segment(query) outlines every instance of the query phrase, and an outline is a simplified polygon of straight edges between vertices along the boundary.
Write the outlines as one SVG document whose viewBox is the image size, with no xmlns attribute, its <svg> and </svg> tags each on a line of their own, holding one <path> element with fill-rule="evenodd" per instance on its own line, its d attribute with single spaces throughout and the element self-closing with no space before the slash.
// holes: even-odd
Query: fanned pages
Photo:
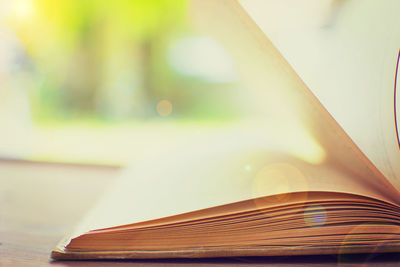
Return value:
<svg viewBox="0 0 400 267">
<path fill-rule="evenodd" d="M 311 1 L 291 1 L 247 0 L 241 2 L 251 16 L 279 50 L 322 103 L 366 155 L 393 184 L 400 188 L 400 155 L 395 122 L 394 97 L 394 90 L 400 45 L 400 31 L 398 13 L 400 2 L 395 0 L 386 0 L 382 2 L 367 0 L 360 3 L 356 1 Z"/>
<path fill-rule="evenodd" d="M 332 117 L 238 2 L 231 0 L 192 0 L 193 21 L 205 33 L 211 33 L 232 56 L 242 82 L 251 96 L 247 101 L 253 109 L 254 121 L 244 121 L 227 128 L 183 141 L 171 148 L 144 156 L 128 169 L 120 180 L 74 232 L 59 244 L 51 256 L 56 259 L 92 259 L 249 256 L 327 254 L 342 253 L 392 252 L 400 250 L 400 193 L 362 152 Z"/>
</svg>

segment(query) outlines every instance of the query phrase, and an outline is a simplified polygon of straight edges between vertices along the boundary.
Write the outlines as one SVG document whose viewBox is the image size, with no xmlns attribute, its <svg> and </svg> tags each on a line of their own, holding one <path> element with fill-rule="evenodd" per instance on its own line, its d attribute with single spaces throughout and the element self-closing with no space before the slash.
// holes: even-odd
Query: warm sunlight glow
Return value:
<svg viewBox="0 0 400 267">
<path fill-rule="evenodd" d="M 282 149 L 291 155 L 296 157 L 308 163 L 317 165 L 322 163 L 326 158 L 326 152 L 322 146 L 317 141 L 307 130 L 300 122 L 293 120 L 291 122 L 281 126 L 277 132 L 276 140 L 279 141 L 281 149 Z"/>
<path fill-rule="evenodd" d="M 29 19 L 33 16 L 35 12 L 35 8 L 33 2 L 34 1 L 28 0 L 16 0 L 18 1 L 14 1 L 14 6 L 13 4 L 12 11 L 15 14 L 13 14 L 17 20 L 24 21 L 28 20 Z"/>
<path fill-rule="evenodd" d="M 314 164 L 318 164 L 322 163 L 325 159 L 326 158 L 326 154 L 323 148 L 310 136 L 306 135 L 303 139 L 299 138 L 299 142 L 297 142 L 293 145 L 292 154 L 309 163 Z"/>
<path fill-rule="evenodd" d="M 283 195 L 277 195 L 275 201 L 285 201 L 290 198 L 290 194 L 284 194 L 294 191 L 291 189 L 296 188 L 301 189 L 301 191 L 308 191 L 308 184 L 307 180 L 302 172 L 296 167 L 290 164 L 286 163 L 273 163 L 266 166 L 259 170 L 255 176 L 253 183 L 253 195 L 255 198 L 260 196 L 281 194 Z"/>
</svg>

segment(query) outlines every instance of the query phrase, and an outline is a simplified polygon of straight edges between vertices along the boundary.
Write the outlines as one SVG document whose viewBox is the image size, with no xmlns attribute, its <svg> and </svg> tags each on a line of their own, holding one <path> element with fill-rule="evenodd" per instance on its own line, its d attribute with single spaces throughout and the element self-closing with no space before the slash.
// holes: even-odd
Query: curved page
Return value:
<svg viewBox="0 0 400 267">
<path fill-rule="evenodd" d="M 212 33 L 233 56 L 235 60 L 235 65 L 247 89 L 246 94 L 253 96 L 245 101 L 253 109 L 255 124 L 242 124 L 200 137 L 196 136 L 180 144 L 176 143 L 165 150 L 155 153 L 143 154 L 126 173 L 125 177 L 98 206 L 77 231 L 76 235 L 90 230 L 145 221 L 230 203 L 264 196 L 303 191 L 327 191 L 357 194 L 399 204 L 399 193 L 362 153 L 311 92 L 295 72 L 238 3 L 234 1 L 194 0 L 192 7 L 195 19 L 207 33 Z M 302 128 L 316 142 L 306 142 Z M 282 122 L 298 127 L 274 127 Z"/>
<path fill-rule="evenodd" d="M 275 201 L 275 205 L 285 205 L 294 201 L 291 193 L 298 192 L 305 192 L 301 201 L 309 201 L 307 192 L 311 191 L 348 193 L 376 198 L 391 203 L 390 197 L 363 184 L 361 177 L 355 177 L 353 173 L 341 168 L 333 162 L 311 163 L 283 152 L 268 150 L 262 146 L 264 140 L 251 134 L 253 129 L 249 129 L 249 134 L 228 132 L 222 135 L 211 135 L 207 138 L 199 139 L 194 142 L 183 143 L 172 151 L 164 150 L 136 161 L 132 167 L 126 170 L 124 175 L 121 179 L 103 199 L 72 236 L 76 236 L 92 230 L 143 222 L 203 209 L 261 197 L 277 195 Z M 330 198 L 332 194 L 326 193 L 326 199 Z M 266 203 L 259 202 L 260 207 Z M 323 192 L 319 196 L 323 198 Z"/>
<path fill-rule="evenodd" d="M 396 0 L 375 1 L 371 0 L 362 1 L 314 0 L 284 0 L 280 1 L 266 0 L 244 0 L 240 2 L 252 18 L 274 44 L 316 96 L 366 155 L 391 182 L 400 188 L 400 153 L 395 122 L 394 89 L 399 51 L 400 37 L 399 16 L 400 2 Z"/>
</svg>

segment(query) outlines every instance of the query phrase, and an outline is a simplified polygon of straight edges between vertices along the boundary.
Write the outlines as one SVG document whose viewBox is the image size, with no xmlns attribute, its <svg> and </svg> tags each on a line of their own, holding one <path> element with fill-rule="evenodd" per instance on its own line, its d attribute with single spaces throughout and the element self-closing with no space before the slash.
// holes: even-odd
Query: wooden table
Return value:
<svg viewBox="0 0 400 267">
<path fill-rule="evenodd" d="M 339 262 L 341 266 L 355 266 L 362 262 L 372 266 L 400 266 L 400 255 L 362 255 L 339 257 L 335 256 L 305 257 L 265 258 L 261 257 L 255 258 L 207 259 L 196 260 L 108 261 L 51 261 L 50 256 L 51 251 L 54 247 L 65 234 L 70 232 L 73 228 L 101 195 L 113 182 L 119 174 L 119 168 L 113 167 L 77 165 L 65 164 L 39 163 L 24 161 L 0 159 L 0 266 L 70 266 L 149 265 L 154 266 L 177 265 L 184 266 L 188 265 L 209 266 L 246 265 L 251 264 L 261 266 L 267 265 L 282 266 L 337 266 Z"/>
</svg>

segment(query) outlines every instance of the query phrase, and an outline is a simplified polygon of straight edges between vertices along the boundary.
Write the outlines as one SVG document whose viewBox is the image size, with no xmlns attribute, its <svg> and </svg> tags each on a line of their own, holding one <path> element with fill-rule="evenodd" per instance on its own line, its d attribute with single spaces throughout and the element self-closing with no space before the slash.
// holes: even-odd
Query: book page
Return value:
<svg viewBox="0 0 400 267">
<path fill-rule="evenodd" d="M 306 192 L 333 192 L 355 194 L 392 202 L 391 196 L 376 190 L 354 174 L 332 162 L 310 162 L 276 149 L 276 144 L 271 144 L 265 136 L 271 137 L 267 129 L 245 124 L 238 128 L 229 128 L 218 132 L 210 133 L 199 138 L 176 144 L 174 149 L 163 149 L 156 153 L 144 156 L 125 171 L 119 182 L 113 187 L 77 230 L 74 236 L 93 230 L 148 221 L 212 207 L 253 199 L 256 206 L 264 207 L 265 203 L 257 197 L 272 196 L 268 201 L 277 205 L 287 205 L 297 196 L 293 192 L 303 192 L 303 201 L 309 200 Z M 245 130 L 239 130 L 242 126 Z"/>
<path fill-rule="evenodd" d="M 351 193 L 367 196 L 398 204 L 400 199 L 399 193 L 362 153 L 316 98 L 278 51 L 237 2 L 229 0 L 199 0 L 191 2 L 194 18 L 205 32 L 213 34 L 235 58 L 235 66 L 241 74 L 247 98 L 243 95 L 242 100 L 252 108 L 253 123 L 240 123 L 234 127 L 199 136 L 195 135 L 180 144 L 176 144 L 164 151 L 137 159 L 121 181 L 103 200 L 77 231 L 76 235 L 89 230 L 139 222 L 263 196 L 302 191 L 325 191 Z"/>
<path fill-rule="evenodd" d="M 244 0 L 240 2 L 252 18 L 277 48 L 305 83 L 348 134 L 367 156 L 391 182 L 400 188 L 400 154 L 395 123 L 394 96 L 394 86 L 400 42 L 399 14 L 400 2 L 396 0 L 375 1 L 337 0 L 285 0 L 281 1 L 261 0 Z"/>
<path fill-rule="evenodd" d="M 277 110 L 273 116 L 279 120 L 288 120 L 291 116 L 300 119 L 301 123 L 307 130 L 321 145 L 325 150 L 329 158 L 355 174 L 358 177 L 362 177 L 364 183 L 369 184 L 380 191 L 393 196 L 398 195 L 398 193 L 382 174 L 361 151 L 310 90 L 300 77 L 251 18 L 237 1 L 222 0 L 220 1 L 194 1 L 194 12 L 200 25 L 207 31 L 214 34 L 225 46 L 234 55 L 243 80 L 247 82 L 248 87 L 259 92 L 258 101 L 264 101 L 266 110 L 271 100 L 280 103 L 282 108 Z M 358 107 L 343 107 L 350 113 Z M 365 134 L 373 130 L 363 128 Z M 288 116 L 283 116 L 285 110 Z M 376 124 L 373 129 L 377 128 Z"/>
</svg>

